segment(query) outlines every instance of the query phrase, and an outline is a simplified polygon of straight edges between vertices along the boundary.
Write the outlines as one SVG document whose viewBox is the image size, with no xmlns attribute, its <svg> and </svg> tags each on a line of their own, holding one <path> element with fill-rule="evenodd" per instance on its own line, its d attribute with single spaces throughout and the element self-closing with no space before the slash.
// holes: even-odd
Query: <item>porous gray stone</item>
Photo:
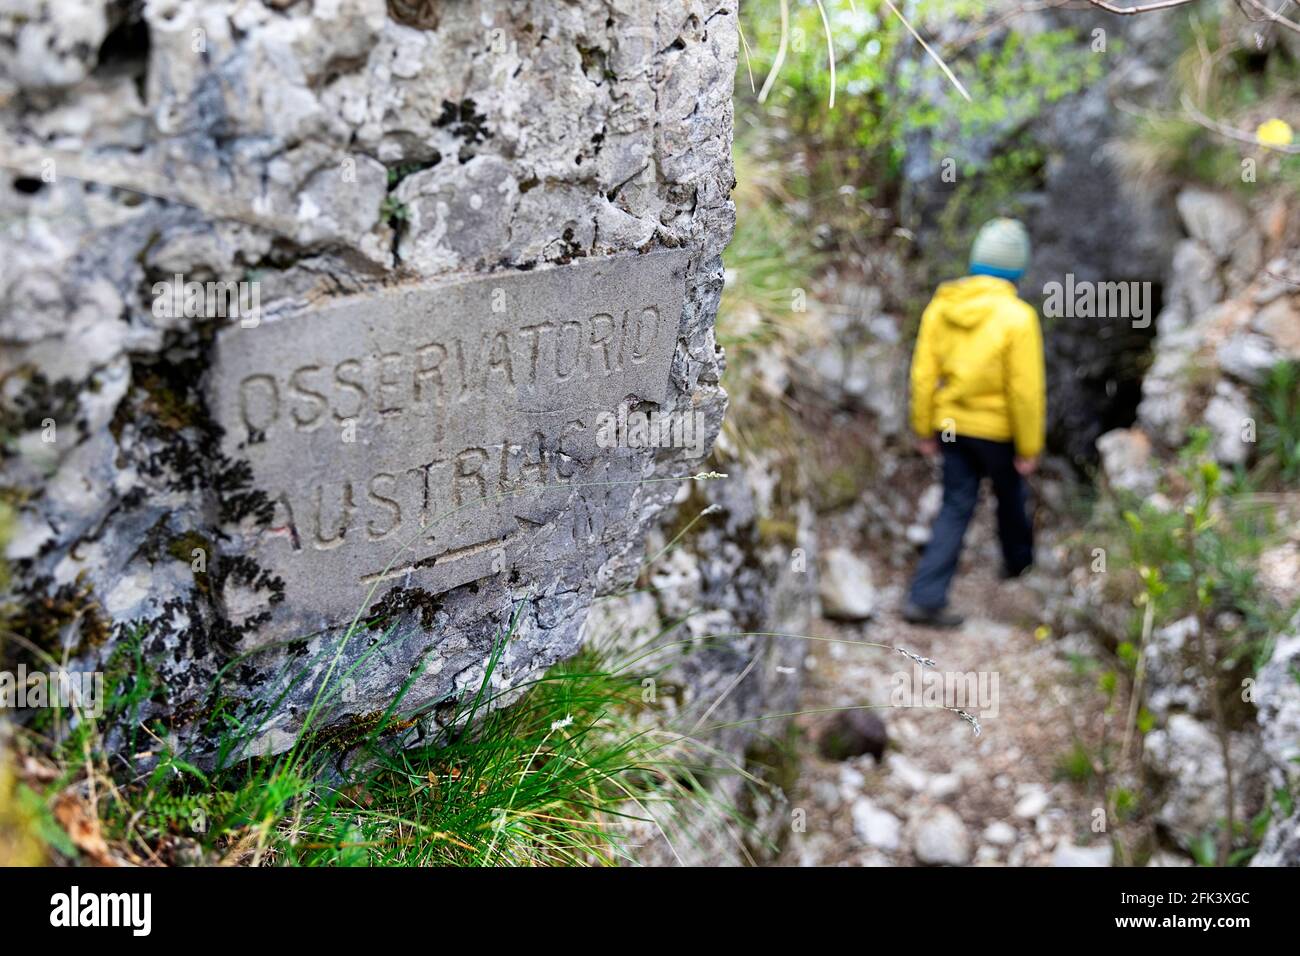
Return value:
<svg viewBox="0 0 1300 956">
<path fill-rule="evenodd" d="M 1148 733 L 1143 758 L 1169 784 L 1157 818 L 1183 845 L 1188 845 L 1224 817 L 1226 812 L 1226 781 L 1221 751 L 1213 727 L 1185 714 L 1173 714 L 1164 727 Z M 1232 761 L 1238 819 L 1247 819 L 1257 812 L 1261 803 L 1264 778 L 1264 759 L 1259 740 L 1254 735 L 1243 732 L 1232 732 L 1229 744 Z"/>
<path fill-rule="evenodd" d="M 1254 696 L 1258 709 L 1257 719 L 1261 729 L 1261 742 L 1267 762 L 1267 784 L 1270 791 L 1294 793 L 1300 781 L 1300 686 L 1294 676 L 1300 664 L 1300 614 L 1279 638 L 1268 661 L 1258 672 Z M 1250 862 L 1257 866 L 1300 866 L 1300 812 L 1293 811 L 1289 817 L 1272 819 L 1258 854 Z"/>
<path fill-rule="evenodd" d="M 133 5 L 87 0 L 72 5 L 36 2 L 22 16 L 1 15 L 0 150 L 13 169 L 0 185 L 0 414 L 14 440 L 4 448 L 3 484 L 21 504 L 8 548 L 15 606 L 35 609 L 19 624 L 73 667 L 102 668 L 133 634 L 163 686 L 137 718 L 164 717 L 200 762 L 211 753 L 206 721 L 218 698 L 259 709 L 257 752 L 287 748 L 327 675 L 352 674 L 323 722 L 343 726 L 381 710 L 409 680 L 405 705 L 430 710 L 478 686 L 494 639 L 512 632 L 493 685 L 503 693 L 578 649 L 583 619 L 595 596 L 631 583 L 647 531 L 672 503 L 680 476 L 699 470 L 726 408 L 713 324 L 722 285 L 720 254 L 732 234 L 731 93 L 737 47 L 735 6 L 710 1 L 439 4 L 432 18 L 377 0 L 308 4 L 179 1 Z M 536 403 L 484 394 L 449 411 L 447 440 L 508 445 L 505 482 L 545 451 L 599 488 L 570 485 L 508 519 L 494 508 L 412 555 L 413 570 L 358 598 L 351 584 L 377 572 L 393 495 L 370 480 L 410 451 L 414 468 L 439 452 L 434 432 L 359 418 L 355 445 L 334 447 L 337 407 L 314 433 L 242 435 L 237 385 L 252 373 L 298 379 L 296 428 L 325 414 L 310 393 L 354 352 L 377 390 L 383 350 L 409 353 L 437 336 L 469 339 L 496 329 L 494 314 L 449 292 L 424 314 L 428 331 L 398 305 L 430 284 L 444 290 L 506 288 L 518 305 L 509 320 L 584 321 L 654 304 L 662 313 L 653 362 L 627 376 L 582 378 Z M 383 541 L 344 541 L 318 569 L 271 554 L 293 537 L 276 502 L 293 468 L 338 483 L 366 474 L 349 534 Z M 599 448 L 565 437 L 559 409 L 590 411 L 616 397 L 699 419 L 704 439 L 697 448 Z M 230 317 L 155 311 L 155 287 L 180 272 L 185 281 L 258 283 L 263 325 L 249 329 Z M 444 548 L 480 547 L 511 533 L 533 542 L 463 555 L 460 572 L 436 567 Z M 532 412 L 541 416 L 537 443 L 519 425 Z M 347 642 L 340 622 L 355 614 L 362 625 Z M 527 343 L 513 343 L 512 362 L 532 361 Z M 588 282 L 602 268 L 617 280 L 609 288 Z M 56 423 L 56 441 L 41 440 L 46 419 Z"/>
</svg>

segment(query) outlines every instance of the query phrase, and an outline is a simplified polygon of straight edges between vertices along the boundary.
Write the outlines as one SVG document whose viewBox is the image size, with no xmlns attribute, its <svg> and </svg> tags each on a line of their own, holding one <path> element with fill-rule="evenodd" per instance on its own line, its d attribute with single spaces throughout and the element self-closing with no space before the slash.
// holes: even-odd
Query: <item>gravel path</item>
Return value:
<svg viewBox="0 0 1300 956">
<path fill-rule="evenodd" d="M 899 615 L 906 578 L 858 554 L 873 565 L 878 607 L 870 620 L 858 624 L 819 620 L 812 635 L 834 641 L 870 641 L 896 646 L 935 660 L 937 675 L 965 675 L 978 696 L 964 706 L 979 716 L 981 735 L 953 712 L 894 707 L 868 711 L 884 720 L 889 742 L 879 762 L 871 753 L 836 761 L 819 753 L 818 742 L 845 717 L 834 713 L 801 716 L 801 777 L 792 798 L 796 820 L 779 861 L 780 865 L 1109 865 L 1112 851 L 1104 833 L 1093 833 L 1094 809 L 1103 806 L 1099 786 L 1093 781 L 1064 779 L 1059 769 L 1078 735 L 1096 741 L 1104 701 L 1093 675 L 1076 672 L 1056 641 L 1038 639 L 1039 603 L 1032 579 L 1000 583 L 990 509 L 982 507 L 968 536 L 964 564 L 954 590 L 953 605 L 968 616 L 965 625 L 953 632 L 908 626 Z M 918 670 L 897 652 L 843 643 L 810 641 L 802 711 L 889 703 L 902 688 L 914 687 Z M 801 833 L 799 810 L 807 816 Z"/>
</svg>

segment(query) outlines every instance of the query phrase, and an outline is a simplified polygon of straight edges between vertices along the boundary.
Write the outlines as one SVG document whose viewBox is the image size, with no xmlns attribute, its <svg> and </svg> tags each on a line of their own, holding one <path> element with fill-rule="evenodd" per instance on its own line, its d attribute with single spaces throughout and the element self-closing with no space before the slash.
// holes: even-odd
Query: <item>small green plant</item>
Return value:
<svg viewBox="0 0 1300 956">
<path fill-rule="evenodd" d="M 1271 515 L 1247 496 L 1244 507 L 1229 493 L 1236 489 L 1206 452 L 1211 438 L 1205 429 L 1195 429 L 1181 456 L 1180 479 L 1185 490 L 1182 508 L 1157 507 L 1149 503 L 1123 511 L 1128 556 L 1143 582 L 1141 636 L 1127 656 L 1136 674 L 1131 721 L 1139 732 L 1146 733 L 1154 723 L 1141 704 L 1141 667 L 1154 622 L 1191 621 L 1190 657 L 1208 691 L 1208 702 L 1224 768 L 1226 817 L 1213 833 L 1201 835 L 1190 848 L 1196 858 L 1222 866 L 1237 865 L 1250 857 L 1239 843 L 1246 830 L 1237 818 L 1240 781 L 1236 779 L 1230 744 L 1232 728 L 1241 717 L 1233 711 L 1234 689 L 1258 661 L 1285 613 L 1259 591 L 1254 575 L 1253 564 L 1271 531 Z"/>
<path fill-rule="evenodd" d="M 1228 621 L 1236 621 L 1229 646 L 1222 648 L 1230 663 L 1258 659 L 1268 637 L 1284 620 L 1287 612 L 1261 593 L 1254 572 L 1256 558 L 1277 533 L 1271 507 L 1254 492 L 1251 483 L 1234 481 L 1206 456 L 1210 435 L 1203 429 L 1194 429 L 1182 453 L 1178 480 L 1189 492 L 1182 510 L 1144 501 L 1122 510 L 1124 532 L 1120 537 L 1120 565 L 1143 569 L 1158 577 L 1159 588 L 1152 593 L 1158 620 L 1166 622 L 1195 613 L 1194 579 L 1198 579 L 1211 618 L 1229 611 Z M 1195 527 L 1189 527 L 1189 508 Z"/>
<path fill-rule="evenodd" d="M 1300 486 L 1300 361 L 1282 361 L 1273 367 L 1263 385 L 1258 389 L 1256 400 L 1259 416 L 1258 441 L 1258 456 L 1252 476 L 1259 486 L 1292 489 Z"/>
<path fill-rule="evenodd" d="M 400 224 L 406 222 L 409 212 L 408 207 L 395 196 L 390 194 L 383 198 L 380 208 L 380 220 L 387 222 L 395 228 Z"/>
<path fill-rule="evenodd" d="M 1094 777 L 1095 771 L 1092 757 L 1080 742 L 1076 742 L 1068 751 L 1060 756 L 1057 761 L 1056 774 L 1059 778 L 1080 784 L 1086 783 Z"/>
<path fill-rule="evenodd" d="M 736 233 L 724 254 L 727 279 L 719 309 L 717 334 L 720 343 L 743 361 L 753 349 L 781 347 L 796 333 L 822 258 L 812 247 L 807 234 L 790 221 L 785 211 L 782 190 L 761 164 L 741 156 L 737 157 L 737 186 L 733 196 L 738 208 Z"/>
</svg>

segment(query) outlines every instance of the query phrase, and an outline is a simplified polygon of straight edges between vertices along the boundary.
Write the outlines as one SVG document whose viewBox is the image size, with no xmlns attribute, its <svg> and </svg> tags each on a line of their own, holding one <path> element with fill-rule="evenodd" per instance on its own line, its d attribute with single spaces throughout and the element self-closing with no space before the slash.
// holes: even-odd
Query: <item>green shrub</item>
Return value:
<svg viewBox="0 0 1300 956">
<path fill-rule="evenodd" d="M 939 163 L 952 157 L 961 181 L 990 173 L 986 184 L 1014 192 L 1043 161 L 1037 147 L 1018 138 L 1009 148 L 992 148 L 986 161 L 974 155 L 968 146 L 984 137 L 1011 138 L 1047 105 L 1078 90 L 1101 75 L 1102 60 L 1072 31 L 1047 31 L 1026 37 L 1008 30 L 997 40 L 977 40 L 958 50 L 937 50 L 972 97 L 967 102 L 918 45 L 896 16 L 879 0 L 860 0 L 856 10 L 828 10 L 836 69 L 835 109 L 830 109 L 830 61 L 821 14 L 814 3 L 797 4 L 792 9 L 787 58 L 765 104 L 751 104 L 744 115 L 754 127 L 777 126 L 787 128 L 804 148 L 810 175 L 802 197 L 823 206 L 872 204 L 881 209 L 896 208 L 905 158 L 926 141 L 938 183 Z M 775 0 L 761 0 L 741 8 L 751 63 L 742 63 L 737 89 L 748 91 L 750 68 L 760 77 L 773 65 L 780 42 L 781 20 Z M 983 3 L 925 1 L 908 5 L 909 15 L 924 34 L 924 22 L 938 18 L 968 22 L 972 34 L 978 32 Z M 858 224 L 887 229 L 892 223 L 867 219 Z"/>
</svg>

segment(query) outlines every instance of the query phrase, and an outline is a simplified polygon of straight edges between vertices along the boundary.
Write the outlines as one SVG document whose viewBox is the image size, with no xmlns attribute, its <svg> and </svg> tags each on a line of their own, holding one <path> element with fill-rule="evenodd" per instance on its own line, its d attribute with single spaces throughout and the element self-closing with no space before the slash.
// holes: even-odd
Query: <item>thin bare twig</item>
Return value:
<svg viewBox="0 0 1300 956">
<path fill-rule="evenodd" d="M 1282 145 L 1261 142 L 1256 135 L 1248 131 L 1235 128 L 1209 117 L 1196 107 L 1185 93 L 1182 98 L 1183 108 L 1188 117 L 1200 125 L 1227 138 L 1257 146 L 1273 151 L 1291 155 L 1300 154 L 1300 144 Z"/>
<path fill-rule="evenodd" d="M 1125 725 L 1125 731 L 1121 747 L 1120 766 L 1121 770 L 1127 766 L 1128 757 L 1140 707 L 1145 674 L 1148 647 L 1151 641 L 1154 619 L 1154 601 L 1148 594 L 1143 620 L 1140 645 L 1133 684 L 1131 688 L 1128 715 Z"/>
<path fill-rule="evenodd" d="M 1239 4 L 1244 3 L 1249 5 L 1261 14 L 1259 18 L 1246 16 L 1250 19 L 1255 20 L 1260 19 L 1267 20 L 1279 24 L 1288 29 L 1300 33 L 1300 24 L 1281 15 L 1279 11 L 1268 6 L 1260 0 L 1238 0 Z M 1284 0 L 1283 6 L 1287 5 L 1291 0 Z"/>
<path fill-rule="evenodd" d="M 1049 9 L 1061 8 L 1071 0 L 1034 0 L 1036 1 L 1023 3 L 1018 7 L 1007 11 L 987 22 L 980 25 L 970 33 L 946 45 L 946 49 L 950 54 L 964 49 L 968 46 L 989 36 L 1014 19 L 1023 15 Z"/>
<path fill-rule="evenodd" d="M 776 56 L 758 96 L 758 103 L 765 102 L 784 63 L 788 48 L 789 34 L 789 17 L 788 0 L 780 0 L 781 26 L 781 33 Z"/>
<path fill-rule="evenodd" d="M 739 37 L 744 55 L 746 70 L 751 88 L 751 92 L 756 92 L 756 87 L 754 81 L 751 58 L 751 52 L 744 33 L 743 27 L 738 18 L 737 25 Z"/>
<path fill-rule="evenodd" d="M 1151 642 L 1154 623 L 1155 600 L 1148 592 L 1143 618 L 1140 644 L 1133 682 L 1130 688 L 1129 705 L 1125 722 L 1119 761 L 1116 767 L 1118 774 L 1127 774 L 1129 765 L 1129 756 L 1141 706 L 1148 650 Z M 1106 787 L 1107 819 L 1118 822 L 1119 808 L 1118 804 L 1119 792 L 1117 788 Z M 1120 852 L 1123 863 L 1128 864 L 1129 848 L 1117 834 L 1115 843 Z"/>
<path fill-rule="evenodd" d="M 1227 717 L 1221 697 L 1219 660 L 1217 654 L 1212 654 L 1208 644 L 1208 624 L 1205 604 L 1201 598 L 1202 574 L 1197 552 L 1197 518 L 1189 509 L 1186 522 L 1187 545 L 1190 568 L 1190 586 L 1196 633 L 1196 649 L 1201 675 L 1208 684 L 1209 702 L 1219 745 L 1224 773 L 1226 813 L 1225 826 L 1220 835 L 1217 862 L 1220 867 L 1227 866 L 1230 860 L 1235 836 L 1235 785 L 1230 743 L 1231 737 Z"/>
<path fill-rule="evenodd" d="M 886 4 L 928 55 L 936 62 L 959 92 L 968 102 L 972 102 L 972 98 L 963 85 L 944 61 L 926 42 L 898 9 L 891 0 L 883 0 Z"/>
<path fill-rule="evenodd" d="M 1157 0 L 1132 6 L 1120 6 L 1107 0 L 1087 0 L 1090 4 L 1113 14 L 1124 15 L 1132 15 L 1173 8 L 1189 4 L 1195 0 Z"/>
<path fill-rule="evenodd" d="M 832 33 L 828 17 L 822 0 L 815 0 L 822 19 L 826 40 L 829 63 L 829 81 L 830 85 L 829 102 L 829 109 L 834 109 L 836 88 L 836 64 Z"/>
</svg>

